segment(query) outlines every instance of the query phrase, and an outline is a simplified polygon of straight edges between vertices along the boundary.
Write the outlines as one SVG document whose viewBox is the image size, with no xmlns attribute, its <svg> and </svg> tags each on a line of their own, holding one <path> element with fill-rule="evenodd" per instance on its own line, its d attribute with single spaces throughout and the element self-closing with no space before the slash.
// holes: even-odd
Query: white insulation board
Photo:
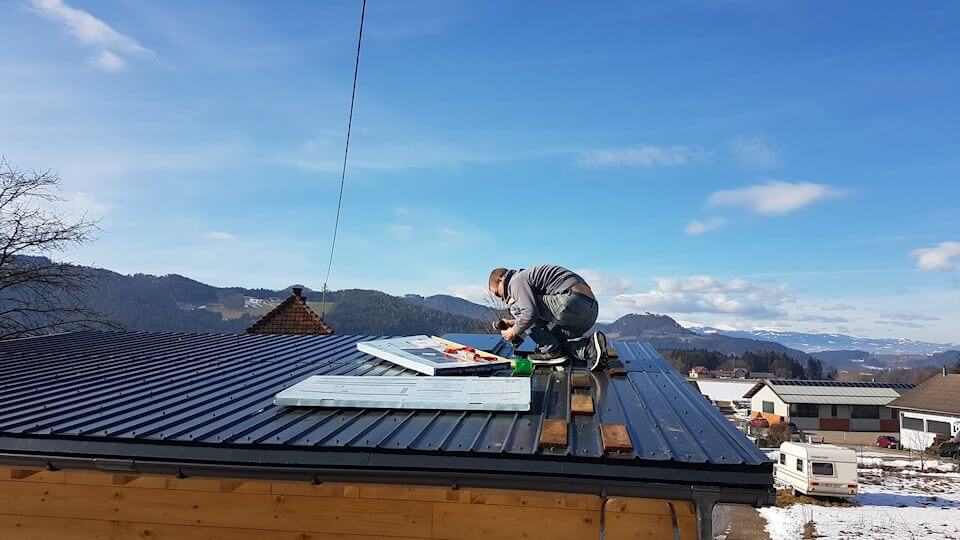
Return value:
<svg viewBox="0 0 960 540">
<path fill-rule="evenodd" d="M 359 408 L 422 409 L 504 411 L 528 411 L 530 407 L 530 378 L 452 376 L 439 378 L 395 376 L 312 376 L 275 395 L 274 404 L 282 406 L 346 407 Z"/>
</svg>

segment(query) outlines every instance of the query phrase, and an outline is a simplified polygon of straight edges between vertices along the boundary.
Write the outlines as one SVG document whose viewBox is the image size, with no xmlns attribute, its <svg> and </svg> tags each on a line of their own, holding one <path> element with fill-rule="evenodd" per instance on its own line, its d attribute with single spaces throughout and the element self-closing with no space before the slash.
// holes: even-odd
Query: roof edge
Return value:
<svg viewBox="0 0 960 540">
<path fill-rule="evenodd" d="M 894 405 L 892 401 L 887 407 L 895 409 L 902 410 L 920 412 L 931 414 L 936 414 L 944 416 L 960 417 L 960 412 L 941 411 L 935 410 L 904 406 Z"/>
<path fill-rule="evenodd" d="M 342 467 L 294 467 L 267 465 L 257 463 L 233 464 L 168 460 L 127 460 L 41 454 L 16 454 L 0 453 L 0 463 L 17 466 L 37 467 L 52 470 L 70 469 L 91 470 L 112 473 L 173 475 L 180 478 L 193 477 L 222 477 L 257 480 L 302 481 L 318 484 L 328 482 L 391 484 L 407 484 L 460 487 L 577 493 L 604 497 L 617 496 L 694 501 L 703 489 L 715 488 L 718 503 L 749 504 L 755 506 L 769 506 L 775 504 L 775 489 L 771 486 L 741 486 L 676 484 L 659 482 L 632 482 L 614 479 L 584 479 L 576 477 L 543 476 L 531 473 L 512 473 L 477 471 L 431 471 L 398 469 L 382 470 L 367 470 Z"/>
<path fill-rule="evenodd" d="M 424 475 L 458 478 L 464 476 L 491 474 L 509 477 L 522 476 L 535 487 L 542 481 L 565 482 L 584 486 L 578 492 L 591 486 L 617 481 L 626 485 L 657 483 L 691 486 L 767 490 L 773 483 L 773 463 L 728 465 L 657 462 L 639 464 L 633 460 L 594 462 L 574 462 L 567 459 L 545 459 L 541 457 L 503 456 L 496 454 L 447 455 L 374 452 L 364 449 L 356 451 L 249 447 L 195 446 L 188 447 L 138 442 L 76 440 L 57 438 L 13 437 L 0 435 L 0 463 L 31 455 L 34 460 L 56 462 L 76 460 L 109 465 L 115 471 L 141 472 L 141 468 L 173 463 L 179 466 L 201 466 L 209 468 L 273 471 L 304 469 L 320 474 L 325 471 L 348 471 L 355 476 Z"/>
</svg>

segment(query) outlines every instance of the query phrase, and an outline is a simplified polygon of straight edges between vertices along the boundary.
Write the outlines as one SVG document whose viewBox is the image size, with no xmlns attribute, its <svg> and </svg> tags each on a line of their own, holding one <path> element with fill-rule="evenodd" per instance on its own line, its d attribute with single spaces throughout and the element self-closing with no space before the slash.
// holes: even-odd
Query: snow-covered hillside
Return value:
<svg viewBox="0 0 960 540">
<path fill-rule="evenodd" d="M 815 352 L 833 350 L 855 350 L 864 351 L 874 354 L 931 354 L 953 349 L 960 349 L 960 345 L 954 344 L 925 342 L 899 338 L 860 338 L 843 334 L 824 334 L 767 330 L 749 330 L 719 329 L 711 327 L 688 327 L 689 330 L 705 334 L 722 334 L 733 337 L 740 337 L 778 342 L 785 346 L 807 352 Z"/>
</svg>

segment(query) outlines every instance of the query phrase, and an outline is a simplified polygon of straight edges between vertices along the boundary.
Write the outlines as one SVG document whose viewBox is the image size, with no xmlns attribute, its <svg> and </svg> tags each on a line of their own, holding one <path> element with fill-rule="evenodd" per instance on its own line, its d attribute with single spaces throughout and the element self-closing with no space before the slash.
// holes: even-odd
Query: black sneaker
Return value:
<svg viewBox="0 0 960 540">
<path fill-rule="evenodd" d="M 591 337 L 587 347 L 587 363 L 590 370 L 595 371 L 608 367 L 607 354 L 607 340 L 604 334 L 597 330 Z"/>
<path fill-rule="evenodd" d="M 567 357 L 560 349 L 552 352 L 537 352 L 529 354 L 526 358 L 534 364 L 547 365 L 556 365 L 565 363 L 567 361 Z"/>
</svg>

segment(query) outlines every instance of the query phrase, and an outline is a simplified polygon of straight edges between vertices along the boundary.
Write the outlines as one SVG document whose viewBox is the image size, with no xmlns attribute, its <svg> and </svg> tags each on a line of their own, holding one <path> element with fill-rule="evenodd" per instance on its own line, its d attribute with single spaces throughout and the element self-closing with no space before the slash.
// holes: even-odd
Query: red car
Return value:
<svg viewBox="0 0 960 540">
<path fill-rule="evenodd" d="M 877 437 L 876 444 L 877 447 L 892 449 L 899 449 L 899 441 L 893 436 L 882 435 Z"/>
<path fill-rule="evenodd" d="M 769 423 L 767 419 L 763 417 L 758 416 L 753 418 L 749 420 L 748 425 L 755 427 L 765 428 L 769 427 Z"/>
</svg>

